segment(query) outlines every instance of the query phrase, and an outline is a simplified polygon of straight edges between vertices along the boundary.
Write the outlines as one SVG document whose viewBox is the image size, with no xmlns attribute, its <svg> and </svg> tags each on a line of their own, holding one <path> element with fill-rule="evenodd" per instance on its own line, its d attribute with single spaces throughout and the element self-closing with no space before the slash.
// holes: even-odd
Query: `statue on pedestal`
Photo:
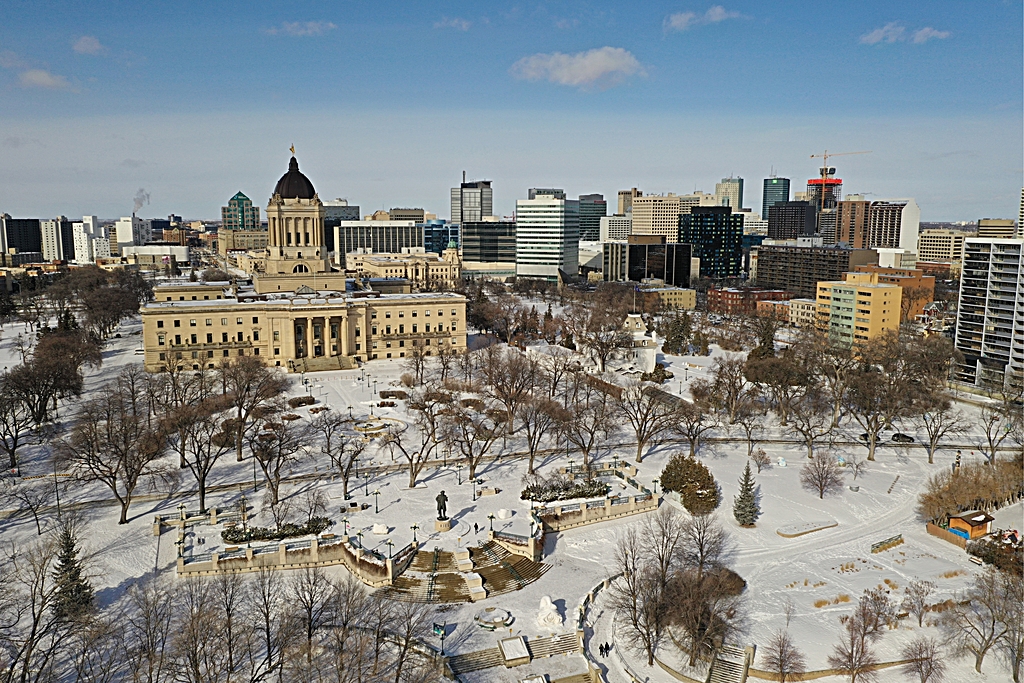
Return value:
<svg viewBox="0 0 1024 683">
<path fill-rule="evenodd" d="M 447 506 L 446 506 L 448 498 L 447 497 L 442 489 L 436 498 L 438 516 L 438 520 L 447 520 L 446 512 Z"/>
</svg>

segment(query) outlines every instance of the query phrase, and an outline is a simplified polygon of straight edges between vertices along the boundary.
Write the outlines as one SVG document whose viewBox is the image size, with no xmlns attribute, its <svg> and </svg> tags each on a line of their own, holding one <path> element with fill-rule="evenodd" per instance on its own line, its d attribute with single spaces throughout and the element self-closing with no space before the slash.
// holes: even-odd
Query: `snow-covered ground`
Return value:
<svg viewBox="0 0 1024 683">
<path fill-rule="evenodd" d="M 964 588 L 978 569 L 959 548 L 928 535 L 915 514 L 916 497 L 931 474 L 951 464 L 956 448 L 944 448 L 930 466 L 923 449 L 884 445 L 856 486 L 823 500 L 801 488 L 798 474 L 805 450 L 776 426 L 768 427 L 760 444 L 774 459 L 784 457 L 789 466 L 770 468 L 756 475 L 763 515 L 754 529 L 739 528 L 730 510 L 745 461 L 746 446 L 738 431 L 717 430 L 712 436 L 737 439 L 705 445 L 700 454 L 723 488 L 723 503 L 718 515 L 734 540 L 733 567 L 745 579 L 750 628 L 741 643 L 764 644 L 775 630 L 786 626 L 786 605 L 792 605 L 789 630 L 807 657 L 809 669 L 820 669 L 840 631 L 839 619 L 866 588 L 887 586 L 898 601 L 906 584 L 917 578 L 936 583 L 935 603 Z M 477 473 L 487 487 L 499 487 L 500 494 L 473 499 L 473 487 L 453 463 L 426 468 L 416 489 L 408 489 L 408 473 L 398 471 L 351 483 L 354 500 L 370 504 L 366 511 L 341 514 L 341 484 L 329 474 L 329 464 L 322 456 L 298 462 L 288 476 L 316 475 L 284 483 L 281 495 L 297 500 L 311 487 L 321 488 L 329 498 L 336 533 L 343 533 L 345 516 L 353 535 L 362 530 L 364 544 L 386 554 L 389 539 L 396 551 L 412 540 L 414 524 L 423 546 L 455 550 L 483 542 L 489 525 L 488 516 L 504 508 L 514 512 L 510 520 L 494 520 L 494 528 L 524 534 L 529 523 L 527 502 L 519 500 L 526 460 L 505 457 L 483 465 Z M 195 496 L 158 491 L 148 484 L 131 507 L 131 524 L 117 526 L 117 508 L 104 487 L 76 485 L 61 492 L 61 502 L 98 501 L 83 511 L 89 525 L 85 544 L 100 603 L 114 602 L 133 581 L 152 571 L 172 573 L 175 554 L 173 533 L 154 538 L 151 523 L 153 514 L 175 514 L 179 502 L 195 507 Z M 541 636 L 551 632 L 534 623 L 542 596 L 550 596 L 565 619 L 565 630 L 572 630 L 581 598 L 611 574 L 615 541 L 636 517 L 570 530 L 547 538 L 544 560 L 552 569 L 521 591 L 487 599 L 482 605 L 506 608 L 515 616 L 511 635 Z M 357 416 L 369 414 L 372 393 L 396 384 L 404 369 L 399 359 L 368 362 L 362 370 L 310 374 L 308 388 L 293 374 L 290 395 L 312 394 L 320 404 Z M 436 620 L 457 625 L 445 642 L 446 652 L 458 654 L 495 646 L 505 632 L 491 633 L 475 626 L 472 619 L 482 606 L 478 604 L 439 605 Z M 102 368 L 88 372 L 88 389 L 115 377 L 122 367 L 138 362 L 140 322 L 126 322 L 105 350 Z M 254 502 L 252 461 L 237 462 L 229 454 L 216 467 L 210 483 L 238 485 L 209 494 L 208 505 L 235 506 L 243 494 Z M 593 655 L 607 669 L 608 681 L 628 681 L 616 657 L 598 658 L 596 643 L 611 641 L 611 612 L 601 599 L 589 614 Z M 683 395 L 693 377 L 705 377 L 719 350 L 707 357 L 664 357 L 664 363 L 675 376 L 664 388 Z M 980 676 L 966 659 L 949 660 L 951 681 L 1008 681 L 1004 666 L 991 654 Z M 922 630 L 906 619 L 897 630 L 885 634 L 878 647 L 882 660 L 897 659 L 900 646 Z M 0 521 L 0 536 L 5 542 L 30 543 L 37 531 L 28 517 Z M 34 445 L 23 453 L 24 475 L 51 475 L 46 445 Z M 654 480 L 678 445 L 657 448 L 639 467 L 641 483 Z M 17 363 L 14 341 L 23 326 L 7 325 L 0 340 L 0 367 Z M 434 533 L 435 495 L 445 489 L 453 530 L 443 534 Z M 635 450 L 621 431 L 600 454 L 600 460 L 631 459 Z M 783 538 L 776 531 L 783 527 L 833 519 L 838 525 L 792 538 Z M 217 528 L 193 527 L 195 552 L 205 552 L 219 545 Z M 648 669 L 637 655 L 622 651 L 630 667 L 655 681 L 673 680 L 658 668 Z M 1022 527 L 1020 504 L 997 513 L 997 525 Z M 391 456 L 371 445 L 360 465 L 392 466 Z M 847 427 L 849 445 L 837 448 L 847 459 L 864 457 L 866 448 L 852 444 L 858 429 Z M 883 553 L 871 554 L 871 544 L 901 533 L 906 542 Z M 470 673 L 467 681 L 518 680 L 516 672 Z M 537 463 L 542 472 L 568 464 L 564 450 Z M 550 660 L 550 671 L 538 660 L 537 672 L 566 672 L 579 662 Z M 397 408 L 373 409 L 377 415 L 408 420 L 400 402 Z M 520 441 L 512 440 L 497 449 L 500 454 L 523 450 Z M 882 682 L 905 680 L 896 669 L 880 672 Z M 176 490 L 190 491 L 194 482 L 184 471 Z M 388 525 L 388 535 L 373 535 L 374 523 Z M 66 428 L 74 411 L 64 406 L 60 412 Z M 939 637 L 937 629 L 926 622 L 923 632 Z M 983 459 L 963 447 L 966 461 Z M 976 442 L 970 435 L 958 438 L 962 446 Z M 375 512 L 373 491 L 379 491 L 379 512 Z M 347 570 L 332 566 L 328 572 L 339 575 Z M 270 524 L 266 514 L 252 523 Z"/>
</svg>

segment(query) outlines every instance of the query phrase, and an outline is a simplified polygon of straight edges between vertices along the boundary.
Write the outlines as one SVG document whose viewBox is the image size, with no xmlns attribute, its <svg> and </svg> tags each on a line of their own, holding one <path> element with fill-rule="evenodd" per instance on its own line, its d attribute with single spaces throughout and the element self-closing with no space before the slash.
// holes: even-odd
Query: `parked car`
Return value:
<svg viewBox="0 0 1024 683">
<path fill-rule="evenodd" d="M 891 440 L 898 443 L 913 443 L 915 438 L 909 435 L 897 432 L 892 435 Z"/>
</svg>

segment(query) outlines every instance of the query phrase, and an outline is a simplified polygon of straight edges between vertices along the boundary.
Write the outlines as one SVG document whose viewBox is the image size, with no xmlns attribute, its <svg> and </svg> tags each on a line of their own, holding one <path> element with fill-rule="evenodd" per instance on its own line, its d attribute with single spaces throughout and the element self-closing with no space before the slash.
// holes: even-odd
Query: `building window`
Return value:
<svg viewBox="0 0 1024 683">
<path fill-rule="evenodd" d="M 412 317 L 417 317 L 417 312 L 415 311 L 414 310 L 411 314 Z"/>
<path fill-rule="evenodd" d="M 424 311 L 425 317 L 430 317 L 430 312 L 429 310 L 426 310 Z"/>
<path fill-rule="evenodd" d="M 173 326 L 177 328 L 180 327 L 180 320 L 176 319 L 174 320 L 174 324 Z"/>
<path fill-rule="evenodd" d="M 225 325 L 225 327 L 228 323 L 228 319 L 226 318 L 221 318 L 221 325 Z"/>
<path fill-rule="evenodd" d="M 212 319 L 205 319 L 205 325 L 208 326 L 212 326 Z"/>
<path fill-rule="evenodd" d="M 456 332 L 457 325 L 453 323 L 450 327 L 450 331 L 454 333 L 455 332 Z"/>
<path fill-rule="evenodd" d="M 386 341 L 386 348 L 391 348 L 392 346 L 392 342 L 388 341 L 387 343 Z"/>
<path fill-rule="evenodd" d="M 371 329 L 371 334 L 373 335 L 377 335 L 377 327 L 375 326 L 374 325 Z"/>
<path fill-rule="evenodd" d="M 259 341 L 259 332 L 255 330 L 252 333 L 252 337 L 253 341 Z"/>
<path fill-rule="evenodd" d="M 195 334 L 191 334 L 190 337 L 190 341 L 193 345 L 197 343 L 197 335 Z"/>
<path fill-rule="evenodd" d="M 228 357 L 229 356 L 229 352 L 226 348 L 224 351 L 223 349 L 223 355 L 224 357 Z"/>
<path fill-rule="evenodd" d="M 236 318 L 236 324 L 243 324 L 243 320 L 241 317 L 237 317 L 239 318 Z"/>
<path fill-rule="evenodd" d="M 212 343 L 213 341 L 213 337 L 212 333 L 207 333 L 206 336 L 206 343 Z"/>
<path fill-rule="evenodd" d="M 355 346 L 355 350 L 357 351 L 361 350 L 361 345 L 360 343 L 356 343 Z"/>
<path fill-rule="evenodd" d="M 399 334 L 403 334 L 405 333 L 405 329 L 404 324 L 400 324 L 402 325 L 399 325 Z"/>
<path fill-rule="evenodd" d="M 355 330 L 355 336 L 358 337 L 360 336 L 360 328 L 356 327 Z M 335 336 L 337 336 L 336 334 Z"/>
<path fill-rule="evenodd" d="M 275 356 L 276 355 L 280 355 L 280 348 L 275 347 L 273 352 Z"/>
<path fill-rule="evenodd" d="M 274 342 L 280 341 L 280 332 L 278 331 L 274 331 L 273 334 L 273 341 L 276 341 Z"/>
<path fill-rule="evenodd" d="M 159 355 L 159 360 L 164 360 L 166 359 L 166 355 L 164 352 L 160 352 Z"/>
<path fill-rule="evenodd" d="M 237 341 L 241 342 L 244 341 L 244 333 L 240 331 L 238 332 L 237 333 Z"/>
<path fill-rule="evenodd" d="M 451 310 L 451 315 L 454 316 L 456 316 L 457 315 L 457 311 L 454 309 Z"/>
<path fill-rule="evenodd" d="M 194 319 L 190 319 L 189 324 L 190 327 L 194 327 L 197 325 L 197 321 Z"/>
<path fill-rule="evenodd" d="M 175 335 L 175 343 L 176 345 L 180 345 L 181 343 L 181 336 L 179 335 Z"/>
<path fill-rule="evenodd" d="M 252 324 L 258 324 L 259 321 L 258 316 L 253 316 L 252 319 Z"/>
<path fill-rule="evenodd" d="M 158 336 L 158 345 L 165 345 L 165 335 L 161 334 L 159 335 Z"/>
<path fill-rule="evenodd" d="M 257 347 L 258 348 L 254 348 L 253 354 L 258 356 L 260 351 L 261 350 Z"/>
<path fill-rule="evenodd" d="M 222 342 L 228 342 L 228 334 L 227 332 L 223 332 L 222 335 Z"/>
<path fill-rule="evenodd" d="M 207 353 L 207 357 L 209 358 L 213 358 L 214 356 L 214 352 L 213 350 L 209 350 Z"/>
<path fill-rule="evenodd" d="M 398 314 L 399 319 L 400 318 L 404 318 L 404 311 L 400 311 Z"/>
<path fill-rule="evenodd" d="M 391 335 L 391 326 L 389 325 L 388 324 L 385 328 L 385 334 Z"/>
<path fill-rule="evenodd" d="M 414 324 L 412 326 L 412 332 L 413 334 L 417 333 L 417 326 L 418 325 Z"/>
<path fill-rule="evenodd" d="M 391 317 L 391 312 L 389 311 L 388 310 L 385 314 L 385 318 L 390 319 Z"/>
<path fill-rule="evenodd" d="M 164 327 L 164 323 L 163 320 L 158 320 L 157 323 L 157 328 L 162 328 Z"/>
<path fill-rule="evenodd" d="M 430 332 L 430 324 L 428 323 L 424 325 L 425 329 L 425 332 Z"/>
<path fill-rule="evenodd" d="M 439 317 L 444 315 L 444 311 L 439 309 L 437 313 Z"/>
</svg>

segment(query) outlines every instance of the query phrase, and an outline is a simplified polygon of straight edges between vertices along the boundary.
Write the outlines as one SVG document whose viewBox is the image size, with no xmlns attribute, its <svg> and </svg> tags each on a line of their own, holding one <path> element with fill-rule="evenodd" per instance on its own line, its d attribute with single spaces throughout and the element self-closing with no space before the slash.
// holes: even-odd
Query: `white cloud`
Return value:
<svg viewBox="0 0 1024 683">
<path fill-rule="evenodd" d="M 943 39 L 948 38 L 951 34 L 951 32 L 938 30 L 931 27 L 925 27 L 915 32 L 914 31 L 912 40 L 916 44 L 920 44 L 926 42 L 931 39 Z"/>
<path fill-rule="evenodd" d="M 905 32 L 905 28 L 897 22 L 891 22 L 882 27 L 860 36 L 860 43 L 873 45 L 881 42 L 892 43 L 903 40 Z"/>
<path fill-rule="evenodd" d="M 96 55 L 104 52 L 105 48 L 96 37 L 87 35 L 81 37 L 73 43 L 73 49 L 75 53 L 86 55 Z"/>
<path fill-rule="evenodd" d="M 448 18 L 446 17 L 441 20 L 434 23 L 434 29 L 452 28 L 464 32 L 469 30 L 471 26 L 471 22 L 460 18 Z"/>
<path fill-rule="evenodd" d="M 284 22 L 278 27 L 274 27 L 267 29 L 266 33 L 273 35 L 283 35 L 297 37 L 319 36 L 337 28 L 335 24 L 331 22 L 317 21 L 310 21 L 306 22 Z"/>
<path fill-rule="evenodd" d="M 532 81 L 543 80 L 562 85 L 575 86 L 585 89 L 592 87 L 606 88 L 619 84 L 631 75 L 644 75 L 644 70 L 640 62 L 628 50 L 606 46 L 570 55 L 561 53 L 537 54 L 526 57 L 516 62 L 509 71 L 515 78 Z"/>
<path fill-rule="evenodd" d="M 65 77 L 58 75 L 42 69 L 30 69 L 21 73 L 19 77 L 21 84 L 26 87 L 33 87 L 53 89 L 60 89 L 69 88 L 69 84 Z"/>
<path fill-rule="evenodd" d="M 713 5 L 704 13 L 699 15 L 691 11 L 675 13 L 665 18 L 663 23 L 665 31 L 684 31 L 694 26 L 718 23 L 730 19 L 738 18 L 742 16 L 739 12 L 727 10 L 722 5 Z"/>
</svg>

